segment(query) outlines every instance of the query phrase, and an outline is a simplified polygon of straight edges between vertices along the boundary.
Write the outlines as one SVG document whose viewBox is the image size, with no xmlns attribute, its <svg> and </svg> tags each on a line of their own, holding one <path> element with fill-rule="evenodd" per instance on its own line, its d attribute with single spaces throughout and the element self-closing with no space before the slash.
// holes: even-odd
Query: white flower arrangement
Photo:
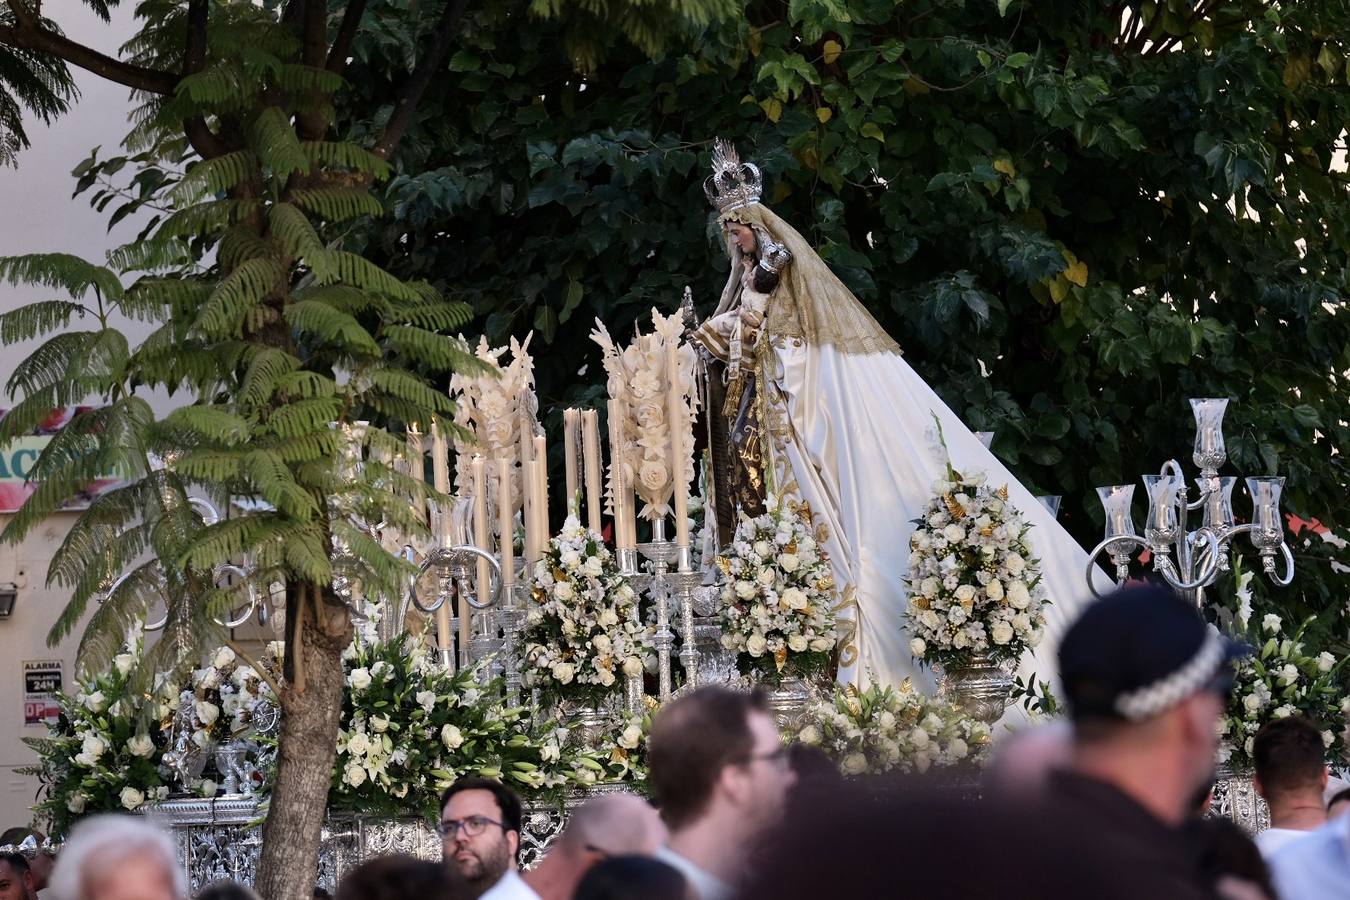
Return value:
<svg viewBox="0 0 1350 900">
<path fill-rule="evenodd" d="M 626 480 L 646 503 L 639 514 L 650 521 L 669 515 L 674 487 L 670 461 L 670 438 L 667 397 L 670 389 L 667 360 L 668 348 L 677 345 L 679 389 L 686 421 L 682 427 L 692 427 L 696 412 L 696 351 L 683 339 L 682 312 L 666 316 L 653 308 L 653 333 L 637 333 L 634 342 L 620 351 L 599 319 L 591 337 L 603 349 L 603 363 L 608 376 L 607 389 L 610 397 L 622 401 L 626 412 L 622 430 L 625 445 L 612 451 L 624 468 Z M 691 454 L 684 462 L 686 469 L 682 476 L 686 484 L 694 478 L 693 458 Z"/>
<path fill-rule="evenodd" d="M 946 478 L 933 483 L 933 496 L 910 539 L 907 620 L 912 655 L 924 662 L 959 666 L 973 654 L 987 654 L 996 662 L 1014 661 L 1041 641 L 1045 627 L 1044 608 L 1047 604 L 1039 564 L 1028 538 L 1029 524 L 1007 499 L 1006 487 L 992 490 L 982 472 L 963 477 L 948 464 Z"/>
<path fill-rule="evenodd" d="M 837 687 L 834 695 L 811 703 L 800 727 L 786 738 L 823 749 L 839 766 L 845 775 L 880 774 L 890 772 L 924 772 L 931 768 L 981 762 L 990 741 L 989 725 L 966 716 L 956 705 L 919 693 L 907 680 L 897 689 L 889 685 L 874 685 L 862 690 L 853 685 Z"/>
<path fill-rule="evenodd" d="M 1248 642 L 1260 648 L 1258 652 L 1237 662 L 1234 688 L 1220 726 L 1221 742 L 1218 761 L 1238 771 L 1251 769 L 1254 735 L 1269 721 L 1294 715 L 1304 716 L 1320 726 L 1328 760 L 1344 761 L 1347 750 L 1346 714 L 1350 711 L 1350 702 L 1340 684 L 1339 672 L 1346 661 L 1326 651 L 1315 652 L 1304 644 L 1304 635 L 1313 618 L 1309 618 L 1291 636 L 1285 632 L 1280 615 L 1265 614 L 1259 628 L 1252 628 L 1247 635 Z M 1238 569 L 1239 584 L 1243 573 Z"/>
<path fill-rule="evenodd" d="M 193 706 L 193 742 L 200 747 L 228 740 L 250 729 L 254 710 L 260 700 L 276 703 L 271 687 L 254 668 L 240 659 L 230 647 L 219 647 L 205 664 L 190 673 L 185 690 L 191 691 Z M 180 686 L 165 680 L 157 693 L 162 706 L 164 726 L 168 726 L 168 714 L 178 711 L 169 695 L 170 690 L 177 693 Z M 257 663 L 269 670 L 269 675 L 277 674 L 280 667 L 280 642 L 272 642 Z"/>
<path fill-rule="evenodd" d="M 459 497 L 471 497 L 473 489 L 470 465 L 475 453 L 489 460 L 503 458 L 518 460 L 522 428 L 532 438 L 536 432 L 537 401 L 534 392 L 533 360 L 528 351 L 530 335 L 523 343 L 511 338 L 509 346 L 511 362 L 503 366 L 502 359 L 508 348 L 490 348 L 485 337 L 481 337 L 474 353 L 484 369 L 480 372 L 457 372 L 450 377 L 450 393 L 455 403 L 454 423 L 461 429 L 453 437 L 456 465 L 456 485 Z M 523 500 L 519 466 L 512 469 L 512 509 L 519 509 Z M 489 503 L 495 505 L 497 493 L 495 488 L 489 491 Z"/>
<path fill-rule="evenodd" d="M 812 532 L 812 512 L 807 504 L 798 505 L 769 496 L 765 513 L 753 518 L 741 512 L 732 543 L 716 563 L 721 575 L 722 645 L 738 654 L 738 665 L 744 674 L 754 673 L 767 683 L 776 684 L 788 677 L 811 677 L 828 668 L 837 637 L 834 612 L 835 586 L 829 559 Z"/>
<path fill-rule="evenodd" d="M 538 689 L 548 700 L 574 700 L 589 703 L 602 701 L 626 675 L 642 675 L 650 655 L 648 635 L 638 616 L 638 594 L 619 571 L 617 564 L 599 534 L 585 530 L 575 515 L 570 516 L 529 575 L 527 591 L 531 601 L 525 618 L 523 684 Z"/>
</svg>

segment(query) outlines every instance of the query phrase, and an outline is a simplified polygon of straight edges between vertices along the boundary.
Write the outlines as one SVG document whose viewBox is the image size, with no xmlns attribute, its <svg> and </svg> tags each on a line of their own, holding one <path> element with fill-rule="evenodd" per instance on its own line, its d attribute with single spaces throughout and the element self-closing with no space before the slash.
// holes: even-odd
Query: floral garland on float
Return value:
<svg viewBox="0 0 1350 900">
<path fill-rule="evenodd" d="M 574 513 L 568 517 L 561 532 L 550 540 L 544 555 L 532 568 L 527 583 L 528 605 L 522 639 L 525 648 L 522 685 L 537 690 L 546 704 L 603 705 L 624 677 L 642 676 L 650 660 L 650 637 L 638 614 L 639 596 L 619 570 L 614 557 L 599 534 L 584 529 Z"/>
<path fill-rule="evenodd" d="M 836 641 L 833 574 L 827 556 L 812 534 L 812 512 L 807 504 L 796 504 L 771 496 L 767 499 L 766 512 L 753 518 L 742 512 L 731 545 L 715 562 L 721 574 L 721 618 L 723 647 L 737 653 L 737 665 L 741 672 L 775 688 L 790 678 L 814 679 L 828 671 Z"/>
<path fill-rule="evenodd" d="M 1344 763 L 1347 759 L 1349 702 L 1341 682 L 1341 672 L 1347 661 L 1326 651 L 1315 653 L 1304 644 L 1305 633 L 1315 617 L 1309 617 L 1290 635 L 1285 629 L 1281 616 L 1265 613 L 1259 627 L 1251 625 L 1250 584 L 1254 573 L 1241 570 L 1240 560 L 1234 566 L 1240 608 L 1234 620 L 1244 640 L 1255 649 L 1252 655 L 1237 661 L 1234 686 L 1220 727 L 1221 739 L 1218 762 L 1237 772 L 1251 770 L 1254 735 L 1269 721 L 1295 715 L 1304 716 L 1320 726 L 1328 761 Z"/>
<path fill-rule="evenodd" d="M 980 763 L 990 744 L 990 725 L 969 717 L 957 705 L 919 693 L 907 680 L 898 688 L 876 684 L 862 690 L 854 685 L 837 687 L 832 697 L 818 699 L 808 706 L 802 725 L 785 739 L 821 748 L 839 765 L 845 775 L 924 772 L 931 768 Z"/>
</svg>

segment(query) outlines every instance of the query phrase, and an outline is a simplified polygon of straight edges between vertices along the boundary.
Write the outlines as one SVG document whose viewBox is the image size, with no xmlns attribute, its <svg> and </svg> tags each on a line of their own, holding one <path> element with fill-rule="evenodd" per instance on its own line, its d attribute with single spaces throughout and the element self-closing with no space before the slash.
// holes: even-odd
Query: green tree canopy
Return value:
<svg viewBox="0 0 1350 900">
<path fill-rule="evenodd" d="M 1130 482 L 1174 456 L 1190 464 L 1190 396 L 1229 396 L 1229 473 L 1288 475 L 1287 509 L 1336 527 L 1347 521 L 1345 464 L 1350 323 L 1345 313 L 1350 185 L 1344 162 L 1350 11 L 1342 2 L 1101 2 L 794 0 L 750 3 L 743 21 L 699 30 L 655 62 L 620 47 L 579 78 L 562 48 L 562 26 L 521 28 L 509 9 L 477 10 L 400 156 L 386 195 L 393 216 L 371 226 L 368 252 L 402 274 L 431 278 L 472 303 L 484 330 L 494 341 L 533 328 L 557 350 L 540 358 L 541 394 L 555 406 L 593 396 L 601 379 L 595 349 L 584 339 L 596 314 L 620 331 L 655 305 L 670 309 L 688 282 L 705 310 L 714 301 L 726 269 L 700 188 L 711 137 L 728 136 L 765 169 L 770 204 L 801 229 L 903 345 L 910 360 L 974 429 L 997 431 L 994 449 L 1030 486 L 1065 496 L 1064 520 L 1086 546 L 1100 535 L 1094 485 Z M 363 111 L 388 105 L 388 82 L 402 67 L 397 35 L 375 28 L 358 46 L 357 102 L 339 116 L 357 137 L 379 123 Z M 1346 584 L 1316 540 L 1299 558 L 1299 581 L 1277 599 L 1339 634 Z"/>
</svg>

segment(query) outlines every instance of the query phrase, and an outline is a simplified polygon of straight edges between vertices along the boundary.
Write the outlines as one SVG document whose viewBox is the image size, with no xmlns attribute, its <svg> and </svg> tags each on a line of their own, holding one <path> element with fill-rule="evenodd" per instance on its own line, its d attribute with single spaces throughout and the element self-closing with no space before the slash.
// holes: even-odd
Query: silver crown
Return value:
<svg viewBox="0 0 1350 900">
<path fill-rule="evenodd" d="M 709 201 L 719 212 L 723 213 L 759 202 L 762 190 L 762 176 L 759 168 L 751 162 L 742 163 L 733 145 L 724 139 L 715 138 L 712 160 L 712 174 L 704 180 L 704 191 Z"/>
<path fill-rule="evenodd" d="M 757 235 L 761 248 L 758 266 L 771 273 L 777 274 L 792 260 L 792 254 L 783 245 L 765 237 Z"/>
</svg>

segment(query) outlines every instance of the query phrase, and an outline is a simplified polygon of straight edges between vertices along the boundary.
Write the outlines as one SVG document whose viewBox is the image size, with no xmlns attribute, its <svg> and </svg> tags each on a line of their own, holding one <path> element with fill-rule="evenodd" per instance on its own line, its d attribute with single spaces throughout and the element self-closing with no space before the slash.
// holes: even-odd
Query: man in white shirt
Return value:
<svg viewBox="0 0 1350 900">
<path fill-rule="evenodd" d="M 563 831 L 535 867 L 523 875 L 525 882 L 543 900 L 571 900 L 580 881 L 593 866 L 607 858 L 632 855 L 651 856 L 665 843 L 667 832 L 656 810 L 644 799 L 634 794 L 614 793 L 590 798 L 571 814 Z"/>
<path fill-rule="evenodd" d="M 1327 818 L 1323 798 L 1329 775 L 1325 760 L 1325 747 L 1319 727 L 1306 717 L 1292 716 L 1271 721 L 1258 732 L 1253 742 L 1254 786 L 1270 807 L 1271 827 L 1253 838 L 1263 855 L 1268 861 L 1277 850 L 1325 824 Z"/>
<path fill-rule="evenodd" d="M 795 780 L 762 692 L 745 693 L 714 686 L 697 690 L 664 707 L 655 719 L 648 745 L 649 782 L 671 835 L 668 843 L 656 856 L 683 873 L 696 900 L 727 900 L 741 881 L 757 839 L 781 818 L 789 789 Z"/>
<path fill-rule="evenodd" d="M 538 895 L 520 878 L 517 862 L 522 813 L 520 800 L 512 791 L 497 781 L 485 778 L 460 778 L 442 794 L 441 819 L 437 829 L 442 838 L 444 863 L 472 895 L 487 900 L 539 900 Z"/>
<path fill-rule="evenodd" d="M 1321 900 L 1350 897 L 1350 816 L 1342 815 L 1275 852 L 1269 861 L 1273 881 L 1282 900 Z"/>
</svg>

